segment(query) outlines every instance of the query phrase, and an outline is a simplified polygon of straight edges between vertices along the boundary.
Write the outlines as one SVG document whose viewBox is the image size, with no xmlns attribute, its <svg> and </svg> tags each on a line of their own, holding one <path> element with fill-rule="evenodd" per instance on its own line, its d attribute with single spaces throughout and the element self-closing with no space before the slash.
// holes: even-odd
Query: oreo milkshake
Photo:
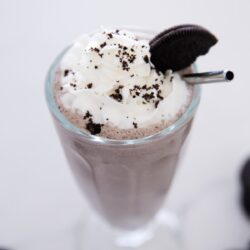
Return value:
<svg viewBox="0 0 250 250">
<path fill-rule="evenodd" d="M 61 56 L 51 72 L 51 82 L 50 89 L 55 107 L 52 113 L 68 162 L 79 185 L 94 209 L 108 222 L 116 227 L 124 229 L 136 229 L 146 224 L 156 213 L 162 205 L 172 180 L 176 167 L 181 148 L 190 130 L 193 116 L 199 101 L 198 90 L 186 84 L 178 74 L 169 69 L 163 71 L 157 69 L 151 59 L 151 49 L 148 41 L 137 35 L 125 30 L 103 30 L 91 35 L 85 35 L 80 38 Z"/>
</svg>

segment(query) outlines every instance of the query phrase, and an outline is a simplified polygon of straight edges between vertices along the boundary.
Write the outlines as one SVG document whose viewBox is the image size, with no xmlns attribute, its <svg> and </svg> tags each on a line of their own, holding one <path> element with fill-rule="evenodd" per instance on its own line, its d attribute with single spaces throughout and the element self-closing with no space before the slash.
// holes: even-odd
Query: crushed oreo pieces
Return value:
<svg viewBox="0 0 250 250">
<path fill-rule="evenodd" d="M 113 38 L 113 34 L 111 33 L 107 33 L 107 35 L 108 39 L 112 39 Z"/>
<path fill-rule="evenodd" d="M 146 84 L 142 85 L 144 86 L 134 85 L 133 88 L 129 89 L 130 94 L 132 98 L 136 98 L 136 96 L 140 96 L 143 100 L 142 103 L 145 104 L 149 103 L 153 103 L 155 108 L 157 108 L 159 104 L 159 102 L 163 100 L 164 99 L 161 95 L 160 85 L 157 83 L 150 86 L 148 88 Z"/>
<path fill-rule="evenodd" d="M 157 95 L 157 97 L 161 100 L 165 99 L 161 96 L 161 90 L 158 90 Z"/>
<path fill-rule="evenodd" d="M 83 119 L 87 119 L 93 116 L 89 111 L 87 111 L 84 116 Z"/>
<path fill-rule="evenodd" d="M 93 83 L 88 83 L 87 86 L 88 89 L 91 89 L 93 87 Z"/>
<path fill-rule="evenodd" d="M 104 43 L 100 44 L 100 47 L 103 48 L 108 44 L 106 42 L 102 42 Z"/>
<path fill-rule="evenodd" d="M 93 135 L 99 134 L 101 132 L 101 128 L 103 125 L 98 123 L 94 123 L 92 119 L 90 118 L 86 125 L 86 129 Z"/>
<path fill-rule="evenodd" d="M 74 88 L 75 90 L 77 86 L 75 83 L 74 83 L 70 83 L 70 86 Z"/>
<path fill-rule="evenodd" d="M 130 67 L 129 69 L 128 62 L 124 60 L 122 60 L 122 68 L 125 72 L 125 70 L 128 71 L 129 71 Z"/>
<path fill-rule="evenodd" d="M 133 122 L 133 124 L 134 128 L 138 128 L 138 124 L 135 122 Z"/>
<path fill-rule="evenodd" d="M 125 71 L 129 71 L 130 69 L 130 64 L 132 64 L 136 59 L 136 54 L 134 49 L 132 48 L 131 47 L 129 51 L 129 48 L 126 46 L 121 45 L 123 44 L 117 43 L 119 44 L 114 43 L 113 45 L 118 45 L 118 49 L 119 47 L 117 54 L 115 55 L 118 59 L 119 57 L 119 63 L 120 61 L 123 70 Z"/>
<path fill-rule="evenodd" d="M 156 88 L 154 89 L 159 90 L 159 84 L 153 84 L 153 86 L 152 84 L 153 88 Z"/>
<path fill-rule="evenodd" d="M 142 95 L 142 99 L 143 97 L 146 102 L 151 102 L 149 101 L 155 97 L 153 92 L 150 93 L 144 93 L 146 94 Z"/>
<path fill-rule="evenodd" d="M 156 101 L 155 102 L 155 108 L 157 108 L 159 104 L 160 101 L 158 100 Z"/>
<path fill-rule="evenodd" d="M 104 54 L 102 53 L 100 53 L 100 49 L 96 47 L 91 47 L 90 50 L 97 53 L 101 58 L 102 58 Z"/>
<path fill-rule="evenodd" d="M 118 102 L 122 102 L 123 98 L 123 97 L 121 93 L 122 88 L 124 87 L 123 85 L 119 85 L 114 91 L 114 93 L 110 94 L 110 98 L 111 97 Z"/>
<path fill-rule="evenodd" d="M 65 70 L 64 71 L 64 77 L 67 77 L 70 71 L 67 69 Z"/>
<path fill-rule="evenodd" d="M 101 132 L 101 128 L 103 125 L 104 124 L 94 123 L 92 117 L 94 116 L 88 111 L 87 111 L 82 119 L 87 120 L 86 127 L 87 130 L 93 135 L 99 134 Z"/>
</svg>

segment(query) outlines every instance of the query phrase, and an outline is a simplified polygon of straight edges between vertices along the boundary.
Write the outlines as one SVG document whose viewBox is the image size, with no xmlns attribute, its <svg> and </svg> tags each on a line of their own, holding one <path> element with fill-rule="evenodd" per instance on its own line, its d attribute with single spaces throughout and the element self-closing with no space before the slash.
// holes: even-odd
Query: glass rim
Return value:
<svg viewBox="0 0 250 250">
<path fill-rule="evenodd" d="M 140 144 L 160 139 L 168 135 L 173 133 L 180 128 L 190 120 L 195 112 L 197 108 L 200 101 L 201 93 L 201 88 L 198 84 L 193 87 L 193 94 L 191 102 L 186 110 L 179 119 L 169 126 L 158 132 L 154 134 L 144 137 L 136 139 L 111 139 L 94 135 L 92 135 L 87 132 L 85 132 L 71 123 L 63 114 L 59 111 L 58 106 L 55 100 L 53 90 L 53 86 L 55 74 L 61 60 L 64 55 L 71 46 L 68 46 L 57 56 L 50 66 L 46 77 L 45 84 L 45 89 L 46 101 L 49 109 L 52 114 L 59 122 L 65 129 L 77 135 L 90 142 L 99 144 L 120 145 L 131 145 Z M 141 32 L 149 33 L 153 34 L 152 31 L 147 32 L 144 30 Z"/>
</svg>

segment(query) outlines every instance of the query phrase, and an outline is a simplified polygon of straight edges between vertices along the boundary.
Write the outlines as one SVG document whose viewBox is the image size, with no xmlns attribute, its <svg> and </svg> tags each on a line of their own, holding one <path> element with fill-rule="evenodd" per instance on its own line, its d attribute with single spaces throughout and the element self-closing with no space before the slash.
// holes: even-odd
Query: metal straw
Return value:
<svg viewBox="0 0 250 250">
<path fill-rule="evenodd" d="M 185 74 L 182 76 L 186 82 L 193 85 L 198 84 L 202 84 L 220 82 L 228 82 L 232 81 L 234 77 L 234 73 L 232 71 L 226 70 L 223 70 L 219 71 L 215 71 L 199 73 Z"/>
</svg>

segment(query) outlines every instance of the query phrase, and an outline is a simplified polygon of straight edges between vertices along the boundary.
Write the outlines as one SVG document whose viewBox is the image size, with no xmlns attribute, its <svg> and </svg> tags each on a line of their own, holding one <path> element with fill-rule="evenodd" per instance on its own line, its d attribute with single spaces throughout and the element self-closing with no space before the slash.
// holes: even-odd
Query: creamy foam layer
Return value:
<svg viewBox="0 0 250 250">
<path fill-rule="evenodd" d="M 100 128 L 106 125 L 112 126 L 121 129 L 146 128 L 156 124 L 165 124 L 166 121 L 173 121 L 180 114 L 190 101 L 190 90 L 185 82 L 181 80 L 179 75 L 169 70 L 164 74 L 156 70 L 150 60 L 149 42 L 145 40 L 138 40 L 135 35 L 127 31 L 117 30 L 104 30 L 100 32 L 92 35 L 85 35 L 75 41 L 73 45 L 66 54 L 63 59 L 60 66 L 61 75 L 59 81 L 61 85 L 59 98 L 64 110 L 82 117 L 86 121 L 86 125 L 90 121 L 95 124 L 99 125 Z"/>
</svg>

